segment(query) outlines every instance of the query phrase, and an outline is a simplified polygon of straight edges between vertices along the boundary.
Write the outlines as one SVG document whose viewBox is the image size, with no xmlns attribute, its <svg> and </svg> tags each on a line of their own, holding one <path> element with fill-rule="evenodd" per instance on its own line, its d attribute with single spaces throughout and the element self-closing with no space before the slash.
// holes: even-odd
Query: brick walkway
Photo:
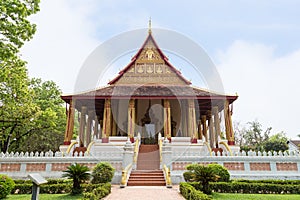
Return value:
<svg viewBox="0 0 300 200">
<path fill-rule="evenodd" d="M 157 200 L 161 199 L 168 200 L 184 200 L 184 199 L 179 192 L 179 186 L 177 185 L 173 186 L 173 188 L 167 188 L 164 186 L 131 186 L 123 188 L 120 188 L 119 185 L 113 185 L 112 188 L 112 193 L 105 198 L 103 199 L 108 200 Z"/>
</svg>

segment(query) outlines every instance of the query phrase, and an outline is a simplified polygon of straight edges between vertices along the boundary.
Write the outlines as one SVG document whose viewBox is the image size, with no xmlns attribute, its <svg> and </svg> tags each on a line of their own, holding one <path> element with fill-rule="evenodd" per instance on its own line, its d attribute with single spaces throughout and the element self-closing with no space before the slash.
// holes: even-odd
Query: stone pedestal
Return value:
<svg viewBox="0 0 300 200">
<path fill-rule="evenodd" d="M 164 165 L 165 165 L 171 169 L 172 167 L 172 150 L 170 144 L 169 146 L 169 142 L 168 139 L 165 139 L 162 147 L 162 158 L 161 167 L 160 165 L 161 169 L 162 169 Z"/>
<path fill-rule="evenodd" d="M 134 149 L 134 148 L 130 140 L 128 140 L 125 145 L 124 148 L 123 159 L 122 163 L 122 167 L 125 169 L 129 164 L 133 163 Z"/>
<path fill-rule="evenodd" d="M 60 148 L 60 152 L 65 153 L 66 153 L 67 149 L 68 149 L 69 145 L 60 145 L 59 150 Z"/>
</svg>

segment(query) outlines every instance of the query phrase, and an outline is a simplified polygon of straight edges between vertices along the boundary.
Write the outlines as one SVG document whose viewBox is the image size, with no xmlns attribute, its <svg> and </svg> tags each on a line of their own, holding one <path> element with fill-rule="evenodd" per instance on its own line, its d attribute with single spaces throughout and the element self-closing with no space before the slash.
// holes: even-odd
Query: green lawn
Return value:
<svg viewBox="0 0 300 200">
<path fill-rule="evenodd" d="M 282 194 L 284 195 L 278 194 L 242 194 L 224 193 L 213 193 L 212 197 L 213 197 L 214 200 L 216 199 L 217 200 L 298 200 L 300 199 L 300 195 L 291 194 Z"/>
<path fill-rule="evenodd" d="M 74 196 L 67 194 L 40 194 L 39 196 L 39 200 L 77 200 L 83 198 L 83 195 L 78 195 Z M 9 200 L 31 200 L 31 195 L 26 195 L 27 194 L 23 195 L 9 195 L 8 198 L 5 199 Z"/>
</svg>

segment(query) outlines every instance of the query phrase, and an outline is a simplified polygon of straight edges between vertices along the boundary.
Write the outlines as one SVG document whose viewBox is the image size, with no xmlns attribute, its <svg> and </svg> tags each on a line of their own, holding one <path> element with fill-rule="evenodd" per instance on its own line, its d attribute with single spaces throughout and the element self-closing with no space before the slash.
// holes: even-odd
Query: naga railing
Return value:
<svg viewBox="0 0 300 200">
<path fill-rule="evenodd" d="M 228 151 L 231 157 L 233 154 L 227 143 L 223 141 L 221 141 L 218 143 L 224 145 L 227 151 Z"/>
<path fill-rule="evenodd" d="M 121 182 L 120 187 L 123 188 L 126 186 L 127 186 L 127 182 L 132 168 L 132 163 L 131 163 L 124 168 L 126 169 L 123 169 L 122 174 Z"/>
<path fill-rule="evenodd" d="M 77 141 L 73 141 L 69 146 L 67 149 L 66 154 L 69 154 L 71 150 L 75 144 L 79 144 L 78 143 Z"/>
<path fill-rule="evenodd" d="M 159 146 L 160 160 L 160 164 L 162 161 L 162 141 L 160 138 L 158 142 Z"/>
<path fill-rule="evenodd" d="M 137 159 L 139 150 L 139 138 L 137 138 L 135 144 L 134 152 L 134 156 L 133 161 L 135 165 L 137 163 Z"/>
<path fill-rule="evenodd" d="M 87 148 L 87 151 L 86 151 L 89 156 L 90 152 L 92 146 L 95 142 L 96 141 L 92 141 L 92 143 L 91 141 Z"/>
<path fill-rule="evenodd" d="M 165 165 L 164 164 L 163 170 L 165 175 L 166 185 L 167 188 L 172 188 L 172 184 L 171 180 L 170 169 Z"/>
<path fill-rule="evenodd" d="M 212 156 L 212 151 L 209 144 L 207 143 L 209 142 L 204 142 L 204 144 L 207 148 L 209 152 L 210 156 Z"/>
</svg>

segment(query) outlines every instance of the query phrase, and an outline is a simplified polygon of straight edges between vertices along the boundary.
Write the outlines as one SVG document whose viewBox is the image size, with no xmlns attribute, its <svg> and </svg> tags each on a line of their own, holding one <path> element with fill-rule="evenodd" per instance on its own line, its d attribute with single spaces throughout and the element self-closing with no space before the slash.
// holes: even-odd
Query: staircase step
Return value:
<svg viewBox="0 0 300 200">
<path fill-rule="evenodd" d="M 158 145 L 140 145 L 139 152 L 137 160 L 137 170 L 133 170 L 130 175 L 127 185 L 128 186 L 165 186 L 166 184 L 164 177 L 163 171 L 159 170 L 160 166 L 160 162 L 159 147 Z"/>
<path fill-rule="evenodd" d="M 164 176 L 163 175 L 163 173 L 154 173 L 150 174 L 140 173 L 135 173 L 130 175 L 133 177 L 136 176 L 152 177 Z"/>
<path fill-rule="evenodd" d="M 164 186 L 166 185 L 163 172 L 162 170 L 133 170 L 130 175 L 127 186 Z"/>
<path fill-rule="evenodd" d="M 167 184 L 164 182 L 128 182 L 127 186 L 164 186 Z"/>
</svg>

